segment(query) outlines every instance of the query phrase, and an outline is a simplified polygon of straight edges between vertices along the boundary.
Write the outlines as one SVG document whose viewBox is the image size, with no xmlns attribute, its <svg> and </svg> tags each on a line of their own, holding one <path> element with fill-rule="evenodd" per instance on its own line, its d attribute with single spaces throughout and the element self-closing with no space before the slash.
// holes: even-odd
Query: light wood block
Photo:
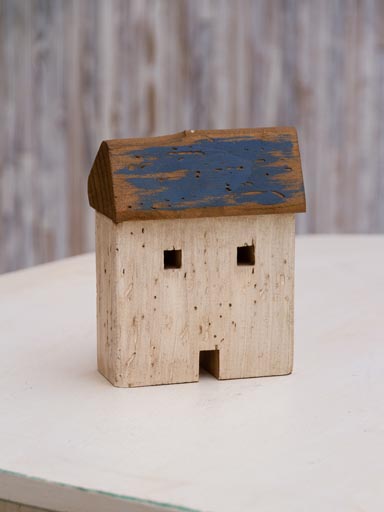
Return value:
<svg viewBox="0 0 384 512">
<path fill-rule="evenodd" d="M 294 233 L 295 223 L 293 214 L 187 219 L 170 219 L 139 221 L 126 221 L 118 224 L 96 211 L 97 296 L 98 330 L 98 369 L 114 386 L 125 387 L 198 381 L 199 377 L 199 359 L 202 352 L 202 364 L 220 379 L 226 379 L 289 374 L 292 370 L 293 342 Z M 164 268 L 164 250 L 181 250 L 181 268 Z M 254 265 L 251 257 L 249 264 L 238 264 L 237 255 L 238 247 L 250 246 L 254 248 Z"/>
</svg>

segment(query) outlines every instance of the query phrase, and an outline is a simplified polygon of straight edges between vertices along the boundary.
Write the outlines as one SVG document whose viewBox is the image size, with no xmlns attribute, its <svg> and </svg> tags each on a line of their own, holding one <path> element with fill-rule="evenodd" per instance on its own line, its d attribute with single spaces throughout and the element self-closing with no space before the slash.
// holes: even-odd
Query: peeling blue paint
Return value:
<svg viewBox="0 0 384 512">
<path fill-rule="evenodd" d="M 203 139 L 190 145 L 164 146 L 133 150 L 126 153 L 135 164 L 119 169 L 115 172 L 126 176 L 126 182 L 134 187 L 140 201 L 133 207 L 138 210 L 159 209 L 170 209 L 179 210 L 191 208 L 216 207 L 253 203 L 263 205 L 275 205 L 284 203 L 290 198 L 303 191 L 303 184 L 289 179 L 289 175 L 292 171 L 287 162 L 294 157 L 292 141 L 287 137 L 282 136 L 272 141 L 256 139 L 251 137 Z"/>
</svg>

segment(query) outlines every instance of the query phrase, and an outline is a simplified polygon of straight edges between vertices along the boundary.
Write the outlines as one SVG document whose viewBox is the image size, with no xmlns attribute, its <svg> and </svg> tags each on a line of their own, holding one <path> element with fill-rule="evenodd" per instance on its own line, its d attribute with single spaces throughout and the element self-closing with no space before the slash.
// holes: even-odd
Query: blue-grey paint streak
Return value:
<svg viewBox="0 0 384 512">
<path fill-rule="evenodd" d="M 130 151 L 125 154 L 137 159 L 138 167 L 122 168 L 115 173 L 127 175 L 126 181 L 134 186 L 140 199 L 140 205 L 135 205 L 135 209 L 146 210 L 153 208 L 158 203 L 166 203 L 168 207 L 155 209 L 172 209 L 177 210 L 189 208 L 214 207 L 252 203 L 264 205 L 274 205 L 283 203 L 289 198 L 302 191 L 302 184 L 296 189 L 290 188 L 284 176 L 292 171 L 287 164 L 276 165 L 279 161 L 292 158 L 292 142 L 284 137 L 271 141 L 259 140 L 249 137 L 232 139 L 205 139 L 188 146 L 162 146 Z M 170 174 L 178 171 L 185 171 L 185 176 L 175 179 L 171 179 L 153 176 L 159 173 Z M 244 195 L 244 192 L 260 192 L 254 195 Z"/>
</svg>

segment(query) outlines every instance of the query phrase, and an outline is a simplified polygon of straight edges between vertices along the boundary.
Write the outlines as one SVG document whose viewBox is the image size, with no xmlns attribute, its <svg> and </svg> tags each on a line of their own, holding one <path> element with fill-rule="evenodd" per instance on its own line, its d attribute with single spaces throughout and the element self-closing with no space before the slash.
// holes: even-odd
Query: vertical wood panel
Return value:
<svg viewBox="0 0 384 512">
<path fill-rule="evenodd" d="M 384 232 L 384 3 L 379 0 L 111 0 L 0 0 L 0 271 L 7 271 L 92 249 L 94 244 L 93 212 L 88 208 L 86 192 L 87 175 L 100 141 L 107 138 L 163 134 L 191 128 L 231 128 L 295 124 L 299 131 L 309 211 L 297 218 L 298 232 Z"/>
<path fill-rule="evenodd" d="M 384 31 L 383 27 L 384 23 L 384 2 L 379 2 L 376 7 L 375 20 L 374 26 L 376 54 L 375 55 L 375 67 L 377 75 L 375 106 L 377 128 L 374 154 L 375 156 L 375 164 L 376 179 L 375 183 L 378 200 L 377 207 L 373 209 L 372 216 L 374 229 L 384 233 L 384 168 L 384 143 L 384 86 Z"/>
<path fill-rule="evenodd" d="M 33 210 L 34 246 L 34 260 L 49 260 L 65 256 L 71 253 L 69 242 L 70 226 L 67 221 L 67 213 L 71 206 L 68 200 L 69 173 L 67 172 L 69 160 L 67 141 L 70 132 L 69 123 L 66 78 L 69 60 L 66 53 L 65 36 L 68 20 L 68 4 L 46 0 L 29 3 L 32 7 L 31 19 L 32 29 L 31 95 L 32 111 L 31 129 L 33 141 L 34 185 L 33 196 L 36 204 Z M 32 198 L 27 194 L 25 200 L 28 204 Z"/>
</svg>

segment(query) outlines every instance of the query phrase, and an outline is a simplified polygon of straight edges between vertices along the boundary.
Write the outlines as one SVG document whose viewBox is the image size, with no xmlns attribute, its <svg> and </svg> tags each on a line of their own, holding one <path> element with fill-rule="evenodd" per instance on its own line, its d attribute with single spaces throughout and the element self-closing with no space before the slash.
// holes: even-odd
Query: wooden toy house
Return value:
<svg viewBox="0 0 384 512">
<path fill-rule="evenodd" d="M 292 128 L 188 131 L 169 136 L 107 141 L 102 143 L 89 176 L 88 189 L 90 205 L 96 210 L 97 313 L 98 369 L 114 386 L 126 387 L 199 381 L 199 363 L 220 379 L 227 379 L 288 374 L 292 371 L 293 343 L 295 213 L 305 212 L 305 197 L 296 130 Z"/>
</svg>

